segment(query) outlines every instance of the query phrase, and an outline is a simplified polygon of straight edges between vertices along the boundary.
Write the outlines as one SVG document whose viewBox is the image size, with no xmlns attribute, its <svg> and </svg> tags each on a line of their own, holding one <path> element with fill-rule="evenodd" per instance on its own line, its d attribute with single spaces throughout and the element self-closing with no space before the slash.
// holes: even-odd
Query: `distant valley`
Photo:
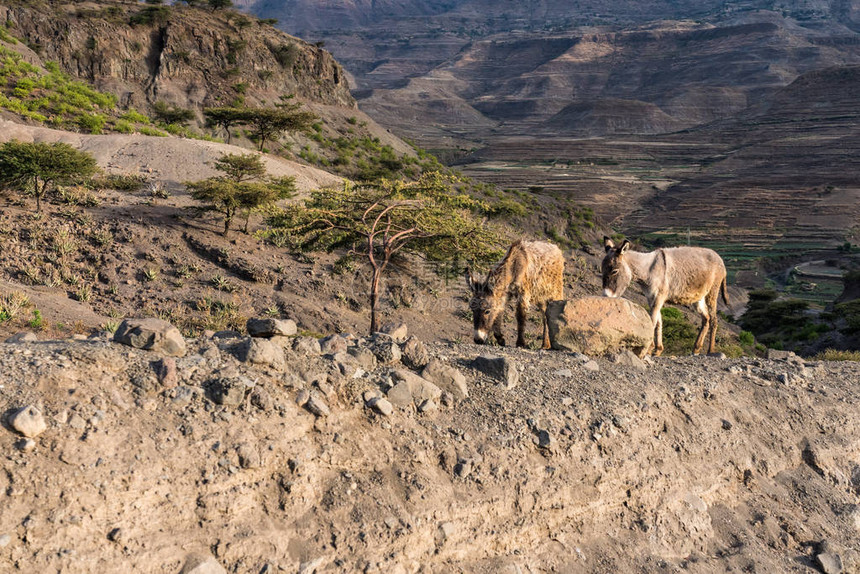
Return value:
<svg viewBox="0 0 860 574">
<path fill-rule="evenodd" d="M 394 133 L 429 149 L 468 175 L 503 187 L 569 197 L 592 209 L 618 230 L 658 244 L 696 239 L 722 249 L 742 278 L 756 278 L 762 258 L 829 256 L 837 246 L 860 241 L 856 119 L 860 113 L 860 12 L 851 2 L 542 2 L 490 4 L 474 0 L 439 3 L 327 3 L 323 19 L 317 3 L 262 1 L 244 3 L 258 15 L 278 18 L 281 28 L 324 43 L 352 76 L 359 106 Z M 761 274 L 747 286 L 764 281 Z"/>
</svg>

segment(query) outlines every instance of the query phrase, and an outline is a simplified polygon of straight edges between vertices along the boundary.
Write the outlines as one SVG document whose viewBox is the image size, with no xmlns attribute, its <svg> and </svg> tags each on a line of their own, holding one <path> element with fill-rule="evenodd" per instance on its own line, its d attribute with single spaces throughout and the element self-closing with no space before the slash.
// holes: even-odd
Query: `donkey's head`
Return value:
<svg viewBox="0 0 860 574">
<path fill-rule="evenodd" d="M 620 297 L 629 285 L 632 278 L 632 272 L 630 266 L 625 257 L 625 253 L 629 250 L 630 242 L 626 239 L 617 247 L 609 237 L 604 236 L 604 246 L 606 254 L 602 262 L 602 279 L 604 296 L 609 297 Z"/>
<path fill-rule="evenodd" d="M 490 278 L 481 282 L 468 268 L 466 274 L 467 283 L 472 293 L 472 297 L 469 305 L 472 312 L 474 331 L 473 338 L 476 345 L 485 343 L 496 322 L 503 313 L 506 301 L 502 293 L 495 293 L 494 286 Z"/>
</svg>

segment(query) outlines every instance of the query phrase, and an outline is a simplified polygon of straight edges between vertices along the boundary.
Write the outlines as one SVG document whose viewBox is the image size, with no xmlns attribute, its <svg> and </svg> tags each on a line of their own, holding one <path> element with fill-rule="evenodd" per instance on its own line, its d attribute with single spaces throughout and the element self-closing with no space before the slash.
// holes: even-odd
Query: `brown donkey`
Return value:
<svg viewBox="0 0 860 574">
<path fill-rule="evenodd" d="M 525 347 L 524 333 L 527 314 L 532 304 L 536 305 L 541 313 L 543 321 L 543 349 L 549 349 L 550 345 L 546 315 L 546 308 L 549 301 L 563 299 L 563 284 L 564 258 L 560 249 L 551 243 L 538 241 L 518 241 L 511 246 L 503 259 L 489 272 L 485 282 L 479 282 L 468 268 L 466 278 L 473 295 L 470 304 L 473 315 L 475 344 L 484 344 L 491 330 L 500 346 L 505 344 L 502 329 L 505 306 L 512 296 L 516 302 L 517 336 L 516 346 Z"/>
<path fill-rule="evenodd" d="M 629 241 L 625 239 L 618 248 L 608 237 L 604 237 L 605 257 L 602 263 L 603 294 L 608 297 L 620 297 L 634 278 L 645 286 L 654 329 L 654 354 L 658 356 L 663 352 L 661 309 L 665 302 L 684 305 L 695 305 L 702 318 L 702 325 L 693 349 L 693 355 L 701 351 L 707 331 L 710 335 L 708 352 L 714 352 L 717 327 L 717 300 L 720 293 L 725 304 L 729 305 L 726 288 L 726 269 L 720 256 L 712 250 L 698 247 L 680 247 L 660 249 L 646 253 L 631 251 Z"/>
</svg>

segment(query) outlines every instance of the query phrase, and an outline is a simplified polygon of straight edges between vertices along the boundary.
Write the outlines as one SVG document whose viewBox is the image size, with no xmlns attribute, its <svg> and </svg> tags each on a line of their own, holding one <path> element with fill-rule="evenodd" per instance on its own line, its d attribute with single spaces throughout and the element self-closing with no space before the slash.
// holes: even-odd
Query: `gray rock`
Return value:
<svg viewBox="0 0 860 574">
<path fill-rule="evenodd" d="M 833 552 L 825 552 L 816 555 L 816 560 L 820 568 L 824 574 L 842 574 L 843 570 L 843 564 L 840 555 Z"/>
<path fill-rule="evenodd" d="M 634 353 L 629 350 L 623 350 L 610 357 L 610 360 L 615 364 L 627 367 L 631 367 L 640 370 L 645 370 L 647 367 L 644 361 L 643 361 Z"/>
<path fill-rule="evenodd" d="M 536 442 L 537 446 L 544 449 L 552 449 L 554 441 L 552 436 L 549 431 L 544 429 L 537 430 Z"/>
<path fill-rule="evenodd" d="M 15 443 L 15 447 L 19 450 L 26 453 L 34 450 L 36 446 L 36 442 L 30 438 L 23 438 Z"/>
<path fill-rule="evenodd" d="M 261 466 L 261 459 L 259 454 L 253 446 L 249 444 L 243 444 L 238 446 L 236 450 L 240 467 L 246 469 L 257 468 Z"/>
<path fill-rule="evenodd" d="M 115 527 L 109 531 L 107 536 L 108 540 L 118 543 L 122 543 L 125 539 L 125 534 L 123 530 L 119 527 Z"/>
<path fill-rule="evenodd" d="M 349 355 L 353 357 L 359 366 L 360 366 L 366 371 L 371 371 L 375 369 L 377 365 L 377 358 L 371 350 L 361 347 L 350 347 L 347 351 Z"/>
<path fill-rule="evenodd" d="M 408 367 L 417 370 L 424 368 L 430 362 L 430 356 L 423 342 L 413 336 L 406 340 L 401 347 L 402 354 L 401 361 Z"/>
<path fill-rule="evenodd" d="M 176 387 L 173 391 L 171 401 L 175 406 L 183 406 L 187 404 L 192 400 L 194 392 L 192 388 L 183 385 Z"/>
<path fill-rule="evenodd" d="M 593 372 L 599 372 L 600 368 L 599 363 L 594 360 L 589 360 L 583 364 L 583 368 L 588 371 Z"/>
<path fill-rule="evenodd" d="M 391 402 L 387 399 L 380 397 L 371 399 L 368 403 L 368 407 L 369 406 L 377 413 L 387 417 L 392 415 L 394 408 Z"/>
<path fill-rule="evenodd" d="M 177 364 L 175 359 L 171 357 L 165 357 L 151 364 L 158 379 L 162 386 L 168 389 L 175 387 L 178 383 L 178 377 Z"/>
<path fill-rule="evenodd" d="M 718 352 L 711 352 L 713 353 L 708 353 L 707 356 L 713 358 L 721 360 L 723 360 L 727 359 L 727 355 L 724 354 L 726 353 Z"/>
<path fill-rule="evenodd" d="M 338 334 L 334 334 L 319 340 L 321 354 L 333 354 L 347 351 L 349 344 L 348 340 L 344 337 Z"/>
<path fill-rule="evenodd" d="M 375 389 L 370 389 L 363 392 L 362 396 L 365 402 L 369 407 L 369 404 L 372 400 L 383 397 L 382 396 L 381 392 Z"/>
<path fill-rule="evenodd" d="M 483 355 L 476 358 L 472 361 L 471 366 L 477 370 L 489 376 L 504 385 L 506 389 L 511 389 L 515 387 L 519 380 L 519 373 L 513 360 L 508 358 L 489 355 Z"/>
<path fill-rule="evenodd" d="M 3 548 L 7 546 L 11 543 L 11 536 L 8 534 L 4 534 L 0 535 L 0 548 Z"/>
<path fill-rule="evenodd" d="M 294 336 L 297 332 L 297 327 L 295 321 L 288 319 L 264 318 L 250 318 L 246 324 L 246 328 L 249 335 L 253 337 Z"/>
<path fill-rule="evenodd" d="M 371 342 L 370 347 L 371 352 L 375 355 L 379 363 L 388 365 L 400 362 L 402 353 L 399 346 L 389 336 L 381 334 L 376 334 Z"/>
<path fill-rule="evenodd" d="M 296 404 L 299 406 L 303 406 L 307 403 L 310 398 L 310 393 L 307 389 L 302 389 L 297 393 L 296 400 Z"/>
<path fill-rule="evenodd" d="M 38 341 L 38 337 L 35 333 L 28 331 L 22 331 L 11 336 L 5 339 L 5 343 L 11 344 L 33 342 Z"/>
<path fill-rule="evenodd" d="M 443 391 L 437 386 L 431 382 L 409 371 L 403 370 L 395 370 L 391 375 L 393 380 L 398 382 L 388 392 L 388 400 L 396 406 L 403 408 L 413 405 L 417 408 L 424 401 L 428 399 L 439 401 Z"/>
<path fill-rule="evenodd" d="M 225 406 L 237 406 L 241 404 L 244 399 L 246 391 L 249 387 L 245 377 L 222 377 L 214 380 L 211 384 L 211 398 L 218 404 Z"/>
<path fill-rule="evenodd" d="M 455 396 L 456 398 L 461 399 L 468 397 L 468 388 L 466 377 L 457 369 L 437 359 L 431 359 L 420 373 L 422 377 Z"/>
<path fill-rule="evenodd" d="M 225 339 L 240 338 L 243 336 L 239 331 L 233 330 L 227 329 L 229 330 L 221 330 L 213 333 L 211 338 L 220 339 Z"/>
<path fill-rule="evenodd" d="M 153 351 L 167 356 L 180 357 L 184 356 L 186 352 L 186 343 L 179 330 L 168 322 L 155 318 L 132 318 L 123 320 L 112 339 L 116 342 L 136 348 Z"/>
<path fill-rule="evenodd" d="M 313 414 L 318 417 L 324 417 L 330 415 L 330 410 L 323 397 L 322 394 L 317 391 L 312 391 L 304 407 Z"/>
<path fill-rule="evenodd" d="M 301 563 L 299 567 L 298 574 L 314 574 L 317 570 L 324 562 L 324 558 L 321 557 Z"/>
<path fill-rule="evenodd" d="M 273 400 L 269 392 L 263 388 L 258 386 L 252 390 L 249 397 L 251 404 L 262 411 L 271 411 L 273 407 Z"/>
<path fill-rule="evenodd" d="M 793 352 L 781 350 L 773 349 L 768 348 L 766 352 L 766 358 L 769 360 L 788 360 L 796 356 Z"/>
<path fill-rule="evenodd" d="M 569 378 L 573 377 L 573 373 L 572 370 L 568 369 L 561 369 L 554 372 L 553 375 L 560 378 Z"/>
<path fill-rule="evenodd" d="M 297 354 L 305 356 L 316 356 L 322 353 L 320 343 L 316 338 L 301 336 L 295 338 L 293 341 L 293 349 Z"/>
<path fill-rule="evenodd" d="M 379 333 L 387 334 L 396 342 L 401 343 L 407 340 L 408 332 L 407 324 L 400 322 L 390 322 L 385 324 L 379 329 Z"/>
<path fill-rule="evenodd" d="M 418 407 L 418 412 L 423 413 L 428 413 L 437 411 L 439 407 L 438 406 L 437 402 L 431 399 L 425 399 Z"/>
<path fill-rule="evenodd" d="M 215 558 L 210 555 L 200 554 L 195 554 L 187 557 L 180 574 L 227 574 L 226 570 L 219 564 Z"/>
<path fill-rule="evenodd" d="M 652 345 L 653 329 L 649 313 L 642 307 L 622 298 L 592 297 L 584 297 L 575 300 L 550 302 L 547 309 L 550 342 L 553 349 L 573 351 L 591 355 L 600 355 L 624 348 L 631 349 L 641 355 Z"/>
<path fill-rule="evenodd" d="M 25 437 L 30 438 L 36 437 L 42 433 L 47 429 L 47 425 L 41 412 L 35 405 L 28 405 L 18 410 L 8 417 L 7 422 L 14 430 Z"/>
<path fill-rule="evenodd" d="M 249 337 L 245 341 L 239 352 L 239 356 L 241 360 L 254 364 L 267 366 L 279 370 L 283 369 L 285 364 L 285 358 L 283 348 L 270 340 L 266 339 Z"/>
</svg>

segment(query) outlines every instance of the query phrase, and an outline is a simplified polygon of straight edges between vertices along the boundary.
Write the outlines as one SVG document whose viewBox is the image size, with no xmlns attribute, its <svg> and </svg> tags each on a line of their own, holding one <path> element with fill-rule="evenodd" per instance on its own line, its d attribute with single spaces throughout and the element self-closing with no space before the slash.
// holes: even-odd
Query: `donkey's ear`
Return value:
<svg viewBox="0 0 860 574">
<path fill-rule="evenodd" d="M 467 267 L 464 274 L 469 288 L 473 293 L 476 291 L 477 283 L 478 283 L 475 277 L 472 272 L 471 268 Z"/>
<path fill-rule="evenodd" d="M 608 236 L 604 236 L 603 239 L 603 243 L 605 250 L 607 253 L 612 249 L 614 248 L 614 243 Z"/>
<path fill-rule="evenodd" d="M 620 247 L 618 249 L 618 254 L 622 254 L 626 253 L 629 249 L 631 244 L 626 238 L 622 243 Z"/>
</svg>

